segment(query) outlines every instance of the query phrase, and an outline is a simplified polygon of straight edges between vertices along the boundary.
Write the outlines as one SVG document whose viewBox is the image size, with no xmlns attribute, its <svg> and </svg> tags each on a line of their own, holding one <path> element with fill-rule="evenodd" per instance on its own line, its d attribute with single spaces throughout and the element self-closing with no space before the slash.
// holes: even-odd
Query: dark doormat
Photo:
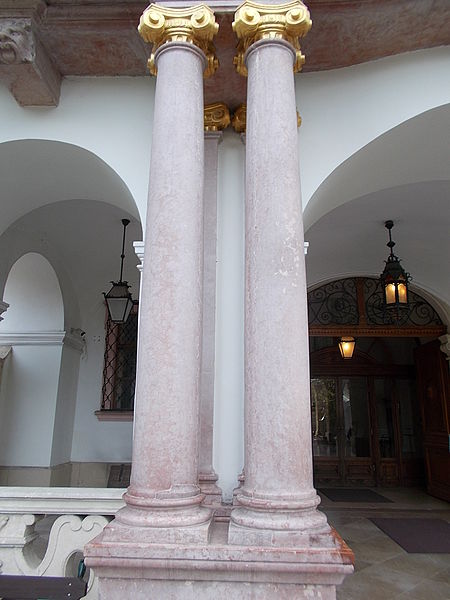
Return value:
<svg viewBox="0 0 450 600">
<path fill-rule="evenodd" d="M 409 553 L 424 553 L 428 554 L 437 553 L 450 553 L 450 524 L 441 519 L 427 518 L 372 518 L 371 521 L 392 539 Z"/>
<path fill-rule="evenodd" d="M 320 488 L 319 491 L 326 496 L 326 497 L 334 502 L 357 502 L 380 503 L 391 503 L 391 500 L 369 489 L 363 488 Z"/>
</svg>

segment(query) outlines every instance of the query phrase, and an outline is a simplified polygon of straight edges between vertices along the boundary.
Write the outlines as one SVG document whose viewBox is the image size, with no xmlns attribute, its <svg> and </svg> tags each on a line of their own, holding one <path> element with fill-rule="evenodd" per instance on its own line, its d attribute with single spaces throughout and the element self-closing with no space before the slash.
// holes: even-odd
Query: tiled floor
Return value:
<svg viewBox="0 0 450 600">
<path fill-rule="evenodd" d="M 338 591 L 338 600 L 450 600 L 450 554 L 409 554 L 370 521 L 370 517 L 390 517 L 394 516 L 409 517 L 433 517 L 450 521 L 450 505 L 427 495 L 423 491 L 408 489 L 383 489 L 377 488 L 377 492 L 394 501 L 388 504 L 335 503 L 322 496 L 321 508 L 327 515 L 330 522 L 353 550 L 355 555 L 355 573 L 346 579 Z"/>
</svg>

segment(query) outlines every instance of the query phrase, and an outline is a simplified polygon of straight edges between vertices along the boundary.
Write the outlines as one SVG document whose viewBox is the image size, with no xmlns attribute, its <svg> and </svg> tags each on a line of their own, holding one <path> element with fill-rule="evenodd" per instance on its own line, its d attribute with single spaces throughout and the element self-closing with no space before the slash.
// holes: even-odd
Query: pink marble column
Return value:
<svg viewBox="0 0 450 600">
<path fill-rule="evenodd" d="M 319 498 L 313 486 L 309 380 L 307 301 L 298 152 L 297 127 L 293 66 L 296 60 L 296 53 L 292 45 L 283 39 L 263 39 L 251 44 L 246 54 L 248 80 L 246 147 L 246 287 L 245 312 L 245 483 L 237 498 L 238 506 L 232 510 L 229 537 L 230 544 L 297 544 L 309 535 L 330 532 L 325 517 L 316 510 Z"/>
<path fill-rule="evenodd" d="M 125 495 L 126 507 L 118 513 L 114 522 L 105 531 L 104 540 L 119 535 L 123 540 L 142 536 L 132 529 L 149 528 L 152 541 L 171 542 L 183 541 L 198 542 L 207 540 L 211 514 L 210 510 L 201 506 L 203 499 L 197 484 L 198 461 L 199 385 L 202 329 L 203 197 L 204 154 L 203 125 L 203 73 L 206 63 L 204 53 L 192 43 L 172 41 L 161 46 L 155 54 L 157 77 L 145 249 L 145 260 L 142 280 L 132 468 L 130 487 Z"/>
<path fill-rule="evenodd" d="M 216 297 L 216 256 L 217 234 L 217 183 L 218 147 L 224 135 L 220 130 L 205 132 L 204 223 L 203 307 L 202 356 L 200 386 L 200 437 L 198 482 L 207 504 L 220 505 L 221 501 L 221 490 L 216 484 L 218 477 L 213 466 L 214 391 L 215 353 L 215 319 Z"/>
</svg>

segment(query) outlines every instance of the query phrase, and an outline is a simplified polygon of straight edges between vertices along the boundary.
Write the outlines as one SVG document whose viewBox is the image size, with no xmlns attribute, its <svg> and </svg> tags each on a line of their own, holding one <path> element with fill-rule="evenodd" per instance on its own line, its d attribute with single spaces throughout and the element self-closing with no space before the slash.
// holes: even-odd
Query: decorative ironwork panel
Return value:
<svg viewBox="0 0 450 600">
<path fill-rule="evenodd" d="M 356 284 L 355 279 L 349 278 L 328 283 L 308 293 L 308 320 L 310 326 L 317 325 L 357 325 L 359 322 L 359 316 Z"/>
<path fill-rule="evenodd" d="M 376 279 L 365 279 L 363 288 L 364 292 L 364 301 L 368 325 L 385 325 L 425 327 L 425 326 L 442 325 L 442 322 L 439 316 L 432 306 L 421 297 L 409 289 L 408 294 L 409 299 L 408 308 L 403 311 L 399 311 L 395 315 L 391 315 L 385 308 L 383 300 L 383 290 L 380 281 Z"/>
<path fill-rule="evenodd" d="M 101 410 L 129 411 L 134 409 L 135 380 L 136 376 L 137 334 L 138 313 L 137 305 L 135 305 L 126 322 L 122 324 L 113 323 L 108 316 L 106 327 L 106 342 L 104 360 L 102 396 Z"/>
</svg>

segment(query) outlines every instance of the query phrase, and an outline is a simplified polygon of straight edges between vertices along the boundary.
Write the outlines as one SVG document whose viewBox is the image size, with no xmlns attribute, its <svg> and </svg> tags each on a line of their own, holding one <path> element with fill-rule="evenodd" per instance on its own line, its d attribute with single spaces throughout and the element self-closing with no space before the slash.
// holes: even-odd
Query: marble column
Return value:
<svg viewBox="0 0 450 600">
<path fill-rule="evenodd" d="M 198 481 L 201 491 L 205 496 L 204 504 L 220 506 L 222 498 L 222 491 L 217 485 L 218 476 L 213 467 L 214 390 L 215 372 L 215 322 L 216 300 L 217 220 L 217 186 L 218 148 L 223 136 L 222 132 L 230 123 L 229 111 L 226 105 L 222 103 L 216 103 L 204 107 L 204 144 L 204 203 L 203 236 L 204 247 L 203 258 L 203 311 L 202 334 L 202 354 L 200 384 L 200 436 Z"/>
<path fill-rule="evenodd" d="M 199 391 L 202 329 L 203 199 L 204 158 L 203 105 L 203 74 L 214 69 L 214 58 L 210 52 L 212 38 L 217 29 L 212 11 L 204 5 L 188 9 L 172 9 L 151 5 L 143 14 L 139 29 L 144 40 L 154 44 L 149 64 L 151 72 L 157 75 L 145 247 L 145 259 L 142 275 L 132 468 L 130 485 L 124 497 L 126 505 L 105 530 L 102 540 L 147 540 L 164 543 L 198 543 L 207 541 L 211 517 L 211 510 L 202 506 L 203 497 L 197 484 L 198 460 Z"/>
<path fill-rule="evenodd" d="M 237 498 L 237 506 L 232 510 L 229 537 L 231 544 L 288 545 L 302 543 L 312 535 L 329 534 L 330 529 L 323 514 L 316 510 L 320 500 L 313 486 L 310 406 L 307 304 L 297 131 L 294 72 L 300 69 L 304 59 L 300 52 L 299 37 L 307 33 L 311 24 L 306 7 L 299 0 L 283 5 L 268 6 L 247 2 L 237 11 L 233 26 L 239 40 L 236 64 L 241 74 L 248 74 L 246 145 L 246 286 L 245 309 L 245 482 Z"/>
</svg>

